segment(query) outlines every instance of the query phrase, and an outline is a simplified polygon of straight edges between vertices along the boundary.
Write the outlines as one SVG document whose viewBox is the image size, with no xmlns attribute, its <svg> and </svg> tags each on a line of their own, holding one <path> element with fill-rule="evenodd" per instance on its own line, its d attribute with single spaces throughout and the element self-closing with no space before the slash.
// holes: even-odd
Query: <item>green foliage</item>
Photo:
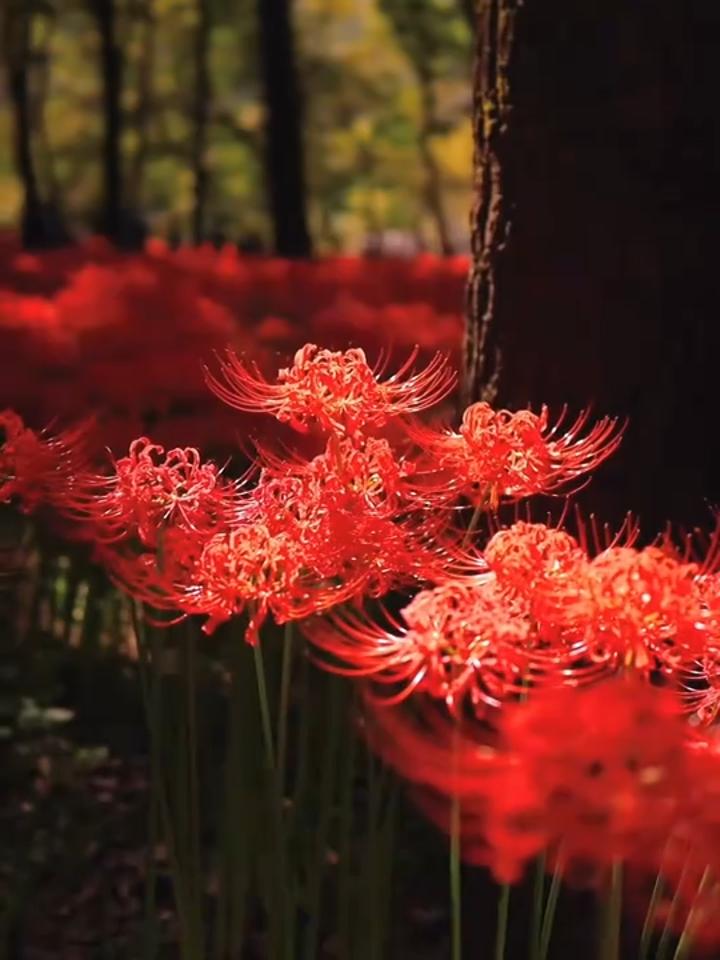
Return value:
<svg viewBox="0 0 720 960">
<path fill-rule="evenodd" d="M 304 103 L 304 124 L 310 210 L 315 241 L 320 250 L 359 249 L 369 233 L 401 228 L 432 246 L 434 237 L 423 187 L 425 175 L 418 149 L 421 114 L 421 85 L 429 77 L 437 104 L 431 139 L 441 169 L 443 200 L 458 231 L 464 231 L 470 180 L 469 81 L 470 35 L 455 0 L 295 0 L 293 9 Z M 192 196 L 192 152 L 197 0 L 116 0 L 118 42 L 123 54 L 123 172 L 126 205 L 140 213 L 152 231 L 189 237 Z M 98 36 L 88 0 L 44 0 L 15 13 L 29 18 L 31 51 L 27 63 L 33 118 L 33 148 L 42 195 L 56 202 L 73 228 L 88 229 L 101 203 L 101 147 L 103 126 Z M 255 4 L 236 0 L 208 0 L 210 30 L 208 54 L 211 83 L 207 162 L 210 175 L 207 220 L 210 230 L 236 239 L 255 235 L 267 242 L 270 232 L 264 196 L 262 149 L 263 111 Z M 15 225 L 23 196 L 9 154 L 0 152 L 0 225 Z M 14 123 L 10 97 L 0 97 L 0 139 L 11 143 Z"/>
</svg>

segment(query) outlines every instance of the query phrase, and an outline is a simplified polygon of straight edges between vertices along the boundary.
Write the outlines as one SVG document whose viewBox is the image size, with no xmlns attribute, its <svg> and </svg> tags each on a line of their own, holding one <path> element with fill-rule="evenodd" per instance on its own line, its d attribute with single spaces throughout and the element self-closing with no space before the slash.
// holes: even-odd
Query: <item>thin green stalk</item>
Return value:
<svg viewBox="0 0 720 960">
<path fill-rule="evenodd" d="M 546 858 L 544 852 L 536 859 L 533 888 L 533 902 L 530 935 L 530 960 L 539 960 L 545 889 Z"/>
<path fill-rule="evenodd" d="M 383 767 L 384 780 L 381 791 L 386 795 L 385 803 L 381 804 L 377 831 L 380 841 L 377 862 L 376 887 L 376 908 L 377 922 L 375 926 L 375 952 L 378 958 L 382 958 L 388 939 L 389 919 L 392 913 L 392 904 L 395 827 L 399 793 L 398 784 L 388 767 Z"/>
<path fill-rule="evenodd" d="M 455 792 L 451 798 L 450 821 L 450 840 L 449 873 L 451 921 L 451 954 L 452 960 L 462 960 L 462 885 L 461 862 L 461 807 L 459 795 Z M 453 732 L 452 753 L 451 762 L 454 774 L 456 771 L 460 731 L 458 719 Z M 472 519 L 479 513 L 477 507 Z"/>
<path fill-rule="evenodd" d="M 282 806 L 284 801 L 285 785 L 286 779 L 287 739 L 290 685 L 292 672 L 293 652 L 293 622 L 288 622 L 285 626 L 284 631 L 278 715 L 277 723 L 278 785 L 279 800 Z"/>
<path fill-rule="evenodd" d="M 497 922 L 494 960 L 505 960 L 506 945 L 507 941 L 508 920 L 511 889 L 509 884 L 505 883 L 500 887 L 497 911 Z"/>
<path fill-rule="evenodd" d="M 270 706 L 268 696 L 261 643 L 257 641 L 253 646 L 253 650 L 261 717 L 264 746 L 266 755 L 267 765 L 270 771 L 274 771 L 276 766 L 275 761 L 275 753 L 270 715 Z"/>
<path fill-rule="evenodd" d="M 341 954 L 344 960 L 349 960 L 351 953 L 351 933 L 352 873 L 351 868 L 352 846 L 351 842 L 354 820 L 353 811 L 355 771 L 358 738 L 351 729 L 350 740 L 343 754 L 344 759 L 341 783 L 339 831 L 339 861 L 338 884 L 339 893 L 338 916 L 338 932 Z"/>
<path fill-rule="evenodd" d="M 710 875 L 710 868 L 706 867 L 699 883 L 694 902 L 689 912 L 674 954 L 673 960 L 686 960 L 692 947 L 695 934 L 695 928 L 697 916 L 699 910 L 698 901 L 709 881 Z"/>
<path fill-rule="evenodd" d="M 372 750 L 368 744 L 367 749 L 367 857 L 365 878 L 367 886 L 366 899 L 368 910 L 366 921 L 367 927 L 367 956 L 372 960 L 379 960 L 381 948 L 380 917 L 377 900 L 383 877 L 381 858 L 381 819 L 383 786 L 385 769 L 381 768 L 378 775 L 377 761 Z"/>
<path fill-rule="evenodd" d="M 451 917 L 451 952 L 452 960 L 462 960 L 462 890 L 460 844 L 461 807 L 459 799 L 456 794 L 451 800 L 450 847 L 449 869 L 450 877 Z"/>
<path fill-rule="evenodd" d="M 163 774 L 164 755 L 162 729 L 162 694 L 161 679 L 158 672 L 159 651 L 157 641 L 152 631 L 149 644 L 145 634 L 142 612 L 132 604 L 131 612 L 139 655 L 138 661 L 141 691 L 150 737 L 151 763 L 151 783 L 156 791 L 155 797 L 158 807 L 158 817 L 167 849 L 180 930 L 180 949 L 183 960 L 197 960 L 189 918 L 188 898 L 184 876 L 178 853 Z M 146 887 L 146 909 L 154 906 L 154 878 L 149 876 L 146 883 L 153 883 L 153 893 Z M 154 857 L 154 848 L 149 854 Z"/>
<path fill-rule="evenodd" d="M 300 675 L 300 703 L 298 729 L 296 748 L 297 752 L 297 762 L 292 804 L 293 821 L 297 819 L 305 792 L 308 778 L 308 764 L 309 754 L 311 701 L 310 692 L 310 664 L 308 659 L 305 655 L 301 660 Z"/>
<path fill-rule="evenodd" d="M 649 901 L 641 934 L 639 952 L 639 960 L 649 960 L 649 953 L 653 935 L 654 923 L 663 889 L 663 879 L 662 874 L 658 871 Z"/>
<path fill-rule="evenodd" d="M 157 761 L 157 740 L 161 715 L 160 688 L 155 676 L 150 679 L 151 664 L 142 625 L 142 613 L 138 614 L 134 600 L 130 607 L 137 648 L 141 692 L 149 730 L 150 744 L 150 786 L 147 823 L 148 835 L 145 863 L 145 881 L 144 914 L 142 933 L 142 960 L 154 960 L 158 946 L 156 901 L 157 883 L 157 867 L 155 854 L 159 840 L 159 794 L 161 787 L 160 770 Z"/>
<path fill-rule="evenodd" d="M 665 922 L 658 944 L 655 960 L 668 960 L 670 953 L 673 934 L 673 924 L 681 899 L 680 892 L 684 887 L 686 877 L 689 864 L 689 860 L 686 861 L 681 872 L 679 881 L 669 907 Z"/>
<path fill-rule="evenodd" d="M 219 884 L 214 938 L 215 960 L 239 960 L 243 945 L 248 881 L 247 825 L 249 820 L 247 798 L 248 791 L 243 782 L 243 758 L 242 749 L 243 737 L 253 736 L 244 722 L 243 708 L 247 709 L 247 699 L 243 685 L 245 644 L 243 639 L 232 646 L 232 661 L 230 665 L 230 686 L 228 691 L 224 802 L 222 826 L 219 836 L 221 850 L 219 872 Z"/>
<path fill-rule="evenodd" d="M 468 526 L 463 537 L 461 545 L 463 549 L 468 545 L 473 534 L 476 529 L 483 511 L 482 506 L 476 506 L 474 509 Z"/>
<path fill-rule="evenodd" d="M 305 932 L 304 957 L 315 958 L 318 953 L 322 883 L 325 868 L 328 833 L 336 774 L 336 763 L 339 741 L 343 686 L 337 678 L 328 678 L 329 690 L 327 708 L 327 721 L 320 780 L 319 815 L 315 846 L 313 870 L 308 901 L 308 924 Z"/>
<path fill-rule="evenodd" d="M 600 956 L 602 960 L 619 960 L 620 954 L 620 943 L 622 912 L 623 882 L 623 873 L 621 861 L 615 861 L 612 866 L 610 888 L 604 913 L 603 933 Z"/>
<path fill-rule="evenodd" d="M 186 750 L 188 824 L 188 885 L 192 902 L 192 910 L 194 945 L 199 960 L 204 957 L 203 914 L 202 906 L 203 894 L 203 878 L 201 856 L 198 757 L 197 676 L 195 637 L 192 631 L 192 625 L 189 621 L 185 623 L 184 649 L 183 655 L 185 698 L 184 706 L 187 731 Z"/>
<path fill-rule="evenodd" d="M 292 885 L 287 875 L 287 833 L 284 809 L 286 777 L 288 719 L 293 656 L 293 633 L 292 622 L 288 622 L 284 628 L 277 724 L 277 768 L 275 772 L 275 797 L 278 882 L 282 928 L 282 955 L 285 960 L 294 960 L 294 926 L 295 906 Z"/>
<path fill-rule="evenodd" d="M 539 950 L 538 954 L 539 960 L 546 960 L 551 940 L 558 900 L 562 882 L 562 862 L 558 859 L 554 868 L 544 912 L 541 929 Z"/>
<path fill-rule="evenodd" d="M 145 913 L 143 948 L 143 960 L 154 960 L 158 950 L 157 909 L 156 897 L 157 889 L 157 874 L 156 851 L 159 841 L 160 822 L 159 793 L 162 787 L 161 774 L 157 760 L 157 750 L 151 748 L 150 790 L 148 816 L 148 846 L 146 862 Z M 155 676 L 149 690 L 146 672 L 141 669 L 141 680 L 145 685 L 151 738 L 156 740 L 161 720 L 160 684 Z M 144 650 L 138 654 L 142 659 L 146 654 Z"/>
</svg>

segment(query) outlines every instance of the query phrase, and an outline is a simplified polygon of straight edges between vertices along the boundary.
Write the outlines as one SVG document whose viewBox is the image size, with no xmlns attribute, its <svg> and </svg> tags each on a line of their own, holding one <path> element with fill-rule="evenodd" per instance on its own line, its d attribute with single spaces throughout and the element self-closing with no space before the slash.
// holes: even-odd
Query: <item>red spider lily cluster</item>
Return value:
<svg viewBox="0 0 720 960">
<path fill-rule="evenodd" d="M 301 621 L 312 655 L 325 669 L 358 678 L 366 695 L 368 734 L 390 763 L 418 787 L 420 803 L 446 828 L 450 797 L 461 803 L 462 843 L 468 859 L 488 864 L 502 881 L 517 880 L 529 860 L 542 852 L 570 876 L 601 877 L 618 861 L 665 878 L 674 903 L 667 920 L 711 943 L 720 933 L 711 909 L 720 894 L 720 851 L 716 800 L 720 794 L 720 758 L 711 731 L 720 700 L 720 588 L 715 541 L 703 559 L 674 547 L 668 538 L 640 548 L 633 526 L 606 540 L 527 520 L 497 529 L 480 550 L 475 531 L 479 514 L 532 495 L 573 491 L 619 444 L 623 428 L 613 419 L 551 420 L 547 410 L 510 412 L 477 402 L 465 411 L 457 430 L 419 419 L 455 386 L 453 369 L 440 353 L 423 360 L 416 350 L 393 372 L 386 363 L 371 366 L 362 348 L 338 350 L 307 344 L 273 378 L 230 353 L 205 374 L 211 390 L 232 409 L 276 419 L 307 438 L 306 454 L 257 445 L 254 467 L 238 479 L 191 448 L 167 449 L 144 436 L 132 442 L 127 455 L 98 470 L 83 449 L 82 431 L 37 435 L 9 411 L 2 415 L 6 439 L 0 451 L 0 496 L 32 511 L 45 504 L 60 517 L 67 535 L 90 542 L 115 583 L 166 620 L 202 615 L 206 633 L 234 617 L 245 618 L 247 642 L 258 643 L 264 620 Z M 364 604 L 390 595 L 378 617 Z"/>
<path fill-rule="evenodd" d="M 267 375 L 309 339 L 340 349 L 351 342 L 373 356 L 386 347 L 406 356 L 417 342 L 424 360 L 438 351 L 457 356 L 462 338 L 461 308 L 467 265 L 466 258 L 366 259 L 351 257 L 304 262 L 242 256 L 235 249 L 193 248 L 172 250 L 152 239 L 141 253 L 122 254 L 97 237 L 75 247 L 33 254 L 22 251 L 13 235 L 0 236 L 0 408 L 11 405 L 30 425 L 41 426 L 59 415 L 69 421 L 92 409 L 102 423 L 103 442 L 119 456 L 133 438 L 151 431 L 154 439 L 169 448 L 190 444 L 204 450 L 226 451 L 251 422 L 216 406 L 206 390 L 198 357 L 207 358 L 229 346 L 253 358 Z"/>
</svg>

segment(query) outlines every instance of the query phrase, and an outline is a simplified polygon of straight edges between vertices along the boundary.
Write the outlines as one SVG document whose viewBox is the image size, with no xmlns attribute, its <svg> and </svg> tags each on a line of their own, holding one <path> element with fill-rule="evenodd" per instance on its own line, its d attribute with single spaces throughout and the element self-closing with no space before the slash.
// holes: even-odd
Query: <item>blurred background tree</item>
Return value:
<svg viewBox="0 0 720 960">
<path fill-rule="evenodd" d="M 0 141 L 15 147 L 0 153 L 0 226 L 15 227 L 21 219 L 28 244 L 40 246 L 59 241 L 65 232 L 99 231 L 124 245 L 136 245 L 148 231 L 179 241 L 231 240 L 250 250 L 271 249 L 300 254 L 315 250 L 466 249 L 471 168 L 470 95 L 471 29 L 463 0 L 273 0 L 267 3 L 229 0 L 9 0 L 2 23 L 4 69 L 0 91 Z"/>
</svg>

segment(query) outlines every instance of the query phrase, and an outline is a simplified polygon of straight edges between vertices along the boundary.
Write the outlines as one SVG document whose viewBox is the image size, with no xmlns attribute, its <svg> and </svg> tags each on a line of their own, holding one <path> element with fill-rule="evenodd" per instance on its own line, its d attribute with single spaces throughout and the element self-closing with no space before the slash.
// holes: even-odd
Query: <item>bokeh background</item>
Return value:
<svg viewBox="0 0 720 960">
<path fill-rule="evenodd" d="M 301 0 L 291 3 L 274 0 L 7 0 L 5 53 L 15 69 L 0 95 L 0 139 L 9 146 L 19 111 L 26 110 L 28 162 L 16 162 L 10 149 L 0 152 L 0 225 L 16 226 L 31 177 L 45 220 L 30 230 L 30 242 L 57 239 L 62 230 L 77 235 L 99 227 L 128 245 L 146 231 L 178 241 L 232 241 L 247 249 L 270 251 L 276 245 L 268 194 L 286 188 L 284 219 L 304 215 L 311 238 L 306 252 L 466 250 L 471 171 L 470 85 L 472 4 L 457 0 Z M 283 159 L 268 168 L 265 132 L 269 113 L 281 131 Z"/>
</svg>

